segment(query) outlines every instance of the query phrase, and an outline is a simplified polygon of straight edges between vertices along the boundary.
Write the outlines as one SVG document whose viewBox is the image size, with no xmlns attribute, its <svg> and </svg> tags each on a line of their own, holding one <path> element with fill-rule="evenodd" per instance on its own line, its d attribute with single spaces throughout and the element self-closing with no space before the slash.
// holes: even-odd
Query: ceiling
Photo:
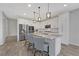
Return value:
<svg viewBox="0 0 79 59">
<path fill-rule="evenodd" d="M 40 12 L 41 18 L 42 20 L 46 18 L 46 13 L 48 9 L 47 5 L 48 7 L 48 4 L 46 3 L 31 3 L 30 2 L 31 6 L 32 7 L 28 7 L 28 5 L 29 3 L 2 3 L 0 5 L 0 10 L 5 12 L 5 13 L 8 17 L 15 18 L 19 16 L 22 17 L 30 19 L 34 18 L 33 11 L 39 12 L 38 11 L 38 6 L 40 6 Z M 64 7 L 64 3 L 51 3 L 49 5 L 49 9 L 51 12 L 52 16 L 54 16 L 60 13 L 73 10 L 79 8 L 79 3 L 65 3 L 66 5 L 68 6 Z M 38 17 L 38 15 L 35 16 Z M 25 14 L 25 15 L 24 16 L 24 14 Z"/>
</svg>

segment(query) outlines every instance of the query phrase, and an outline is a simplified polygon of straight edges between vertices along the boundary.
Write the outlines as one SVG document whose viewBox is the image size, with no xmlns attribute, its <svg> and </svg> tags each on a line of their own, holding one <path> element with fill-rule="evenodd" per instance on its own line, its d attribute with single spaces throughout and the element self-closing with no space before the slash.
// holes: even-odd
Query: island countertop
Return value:
<svg viewBox="0 0 79 59">
<path fill-rule="evenodd" d="M 58 37 L 61 37 L 62 35 L 58 33 L 53 33 L 41 32 L 36 32 L 32 33 L 33 35 L 46 38 L 50 39 L 54 39 Z"/>
</svg>

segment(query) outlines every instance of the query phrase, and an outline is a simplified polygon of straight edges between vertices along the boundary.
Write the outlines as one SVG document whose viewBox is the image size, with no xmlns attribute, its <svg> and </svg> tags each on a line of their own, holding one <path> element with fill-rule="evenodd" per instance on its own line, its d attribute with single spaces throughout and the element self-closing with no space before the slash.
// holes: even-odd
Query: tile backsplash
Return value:
<svg viewBox="0 0 79 59">
<path fill-rule="evenodd" d="M 48 32 L 55 33 L 59 33 L 58 29 L 59 30 L 58 28 L 50 28 L 48 29 L 38 29 L 39 32 Z"/>
</svg>

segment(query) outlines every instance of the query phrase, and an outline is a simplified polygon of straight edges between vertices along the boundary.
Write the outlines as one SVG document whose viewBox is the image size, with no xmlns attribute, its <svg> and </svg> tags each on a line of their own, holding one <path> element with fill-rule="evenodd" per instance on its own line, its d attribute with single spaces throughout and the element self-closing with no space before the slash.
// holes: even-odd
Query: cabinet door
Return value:
<svg viewBox="0 0 79 59">
<path fill-rule="evenodd" d="M 23 24 L 19 24 L 19 40 L 25 40 L 25 25 Z"/>
<path fill-rule="evenodd" d="M 29 27 L 30 26 L 26 25 L 26 34 L 29 33 Z"/>
<path fill-rule="evenodd" d="M 19 24 L 19 33 L 21 33 L 22 28 L 22 24 Z"/>
<path fill-rule="evenodd" d="M 63 16 L 59 16 L 58 20 L 59 18 L 58 23 L 59 33 L 62 34 L 63 34 Z"/>
<path fill-rule="evenodd" d="M 59 15 L 59 26 L 58 24 L 59 28 L 59 33 L 62 34 L 62 43 L 64 44 L 68 44 L 69 42 L 69 13 L 65 13 L 61 15 Z"/>
</svg>

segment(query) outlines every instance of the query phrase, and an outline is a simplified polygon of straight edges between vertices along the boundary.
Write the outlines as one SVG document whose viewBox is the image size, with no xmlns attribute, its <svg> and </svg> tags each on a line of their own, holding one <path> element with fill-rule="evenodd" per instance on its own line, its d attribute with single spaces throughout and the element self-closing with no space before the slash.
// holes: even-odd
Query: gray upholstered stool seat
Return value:
<svg viewBox="0 0 79 59">
<path fill-rule="evenodd" d="M 44 54 L 49 55 L 49 46 L 48 42 L 45 42 L 45 38 L 37 36 L 35 38 L 34 36 L 35 42 L 35 44 L 34 42 L 36 50 L 34 55 L 36 55 L 37 52 L 41 53 L 41 55 L 46 55 Z"/>
</svg>

